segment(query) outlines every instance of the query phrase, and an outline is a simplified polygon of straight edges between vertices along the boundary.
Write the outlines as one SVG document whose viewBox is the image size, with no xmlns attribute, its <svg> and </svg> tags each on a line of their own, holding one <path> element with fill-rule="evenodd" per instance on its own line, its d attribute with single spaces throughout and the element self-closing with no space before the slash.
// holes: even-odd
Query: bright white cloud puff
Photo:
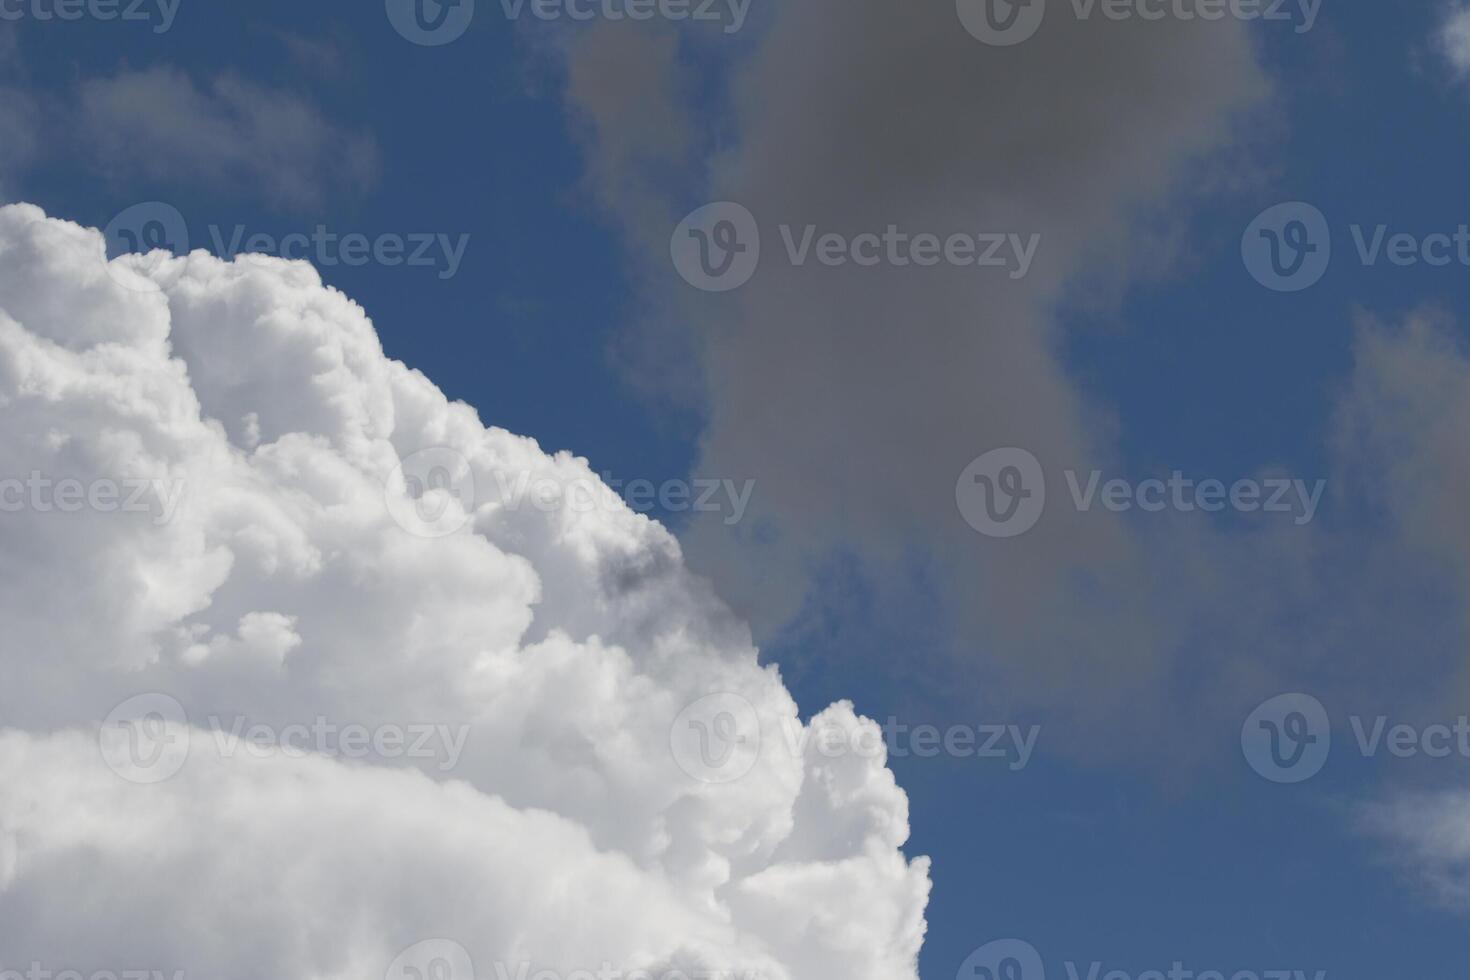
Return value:
<svg viewBox="0 0 1470 980">
<path fill-rule="evenodd" d="M 906 860 L 907 800 L 880 759 L 820 752 L 774 668 L 760 665 L 746 628 L 685 569 L 678 543 L 663 527 L 622 507 L 526 506 L 503 488 L 595 481 L 587 462 L 481 423 L 469 405 L 450 403 L 426 377 L 385 356 L 365 312 L 299 262 L 157 254 L 106 261 L 103 236 L 20 204 L 0 209 L 0 528 L 0 614 L 8 625 L 0 673 L 0 966 L 235 977 L 408 978 L 416 969 L 445 980 L 585 971 L 724 973 L 774 980 L 915 978 L 929 884 L 925 859 Z M 810 724 L 852 730 L 870 724 L 839 703 Z"/>
</svg>

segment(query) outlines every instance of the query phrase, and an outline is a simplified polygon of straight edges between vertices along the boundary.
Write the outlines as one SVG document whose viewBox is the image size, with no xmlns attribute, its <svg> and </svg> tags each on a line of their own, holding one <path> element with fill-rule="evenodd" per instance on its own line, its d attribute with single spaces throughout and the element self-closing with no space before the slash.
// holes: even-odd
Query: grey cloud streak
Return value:
<svg viewBox="0 0 1470 980">
<path fill-rule="evenodd" d="M 918 551 L 946 587 L 961 667 L 997 667 L 1031 697 L 1098 713 L 1113 716 L 1145 685 L 1168 683 L 1168 658 L 1187 628 L 1158 589 L 1174 573 L 1129 526 L 1109 515 L 1052 515 L 1020 543 L 974 537 L 954 511 L 955 478 L 972 458 L 993 447 L 1020 445 L 1058 466 L 1106 466 L 1117 453 L 1109 410 L 1086 399 L 1062 363 L 1056 313 L 1091 282 L 1118 293 L 1131 274 L 1156 274 L 1168 251 L 1127 256 L 1128 243 L 1155 242 L 1164 208 L 1217 176 L 1217 151 L 1234 152 L 1242 127 L 1270 89 L 1246 29 L 1233 23 L 1080 23 L 1059 12 L 1033 40 L 1012 49 L 987 48 L 964 31 L 952 6 L 816 1 L 769 10 L 755 37 L 725 50 L 732 80 L 712 99 L 686 60 L 665 57 L 656 82 L 627 29 L 601 25 L 566 42 L 569 105 L 588 126 L 589 172 L 600 202 L 622 221 L 644 280 L 648 316 L 635 333 L 680 389 L 701 388 L 707 423 L 700 466 L 759 476 L 752 534 L 735 544 L 722 528 L 693 526 L 684 537 L 694 563 L 767 632 L 789 626 L 811 594 L 810 572 L 835 552 L 853 551 L 889 595 L 902 592 L 905 563 Z M 779 223 L 853 235 L 894 226 L 941 235 L 984 230 L 1040 236 L 1039 254 L 1022 281 L 968 269 L 794 267 L 780 260 Z M 708 200 L 736 200 L 758 216 L 768 256 L 752 281 L 726 297 L 694 293 L 667 269 L 668 232 L 687 209 Z M 681 128 L 632 147 L 613 110 L 609 87 Z M 668 352 L 692 352 L 682 372 L 667 371 Z M 661 168 L 694 176 L 693 184 L 657 179 Z M 707 56 L 713 40 L 691 35 L 682 42 Z M 621 56 L 640 66 L 635 73 L 613 71 Z M 680 172 L 691 145 L 697 160 Z"/>
</svg>

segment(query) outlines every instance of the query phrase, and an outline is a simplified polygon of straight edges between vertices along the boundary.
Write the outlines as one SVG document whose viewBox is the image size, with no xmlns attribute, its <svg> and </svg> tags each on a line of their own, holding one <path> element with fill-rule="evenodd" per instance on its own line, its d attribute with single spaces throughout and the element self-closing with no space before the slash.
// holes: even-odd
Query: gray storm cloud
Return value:
<svg viewBox="0 0 1470 980">
<path fill-rule="evenodd" d="M 1331 448 L 1330 473 L 1284 473 L 1268 458 L 1231 477 L 1294 478 L 1313 488 L 1312 519 L 1240 529 L 1177 511 L 1154 519 L 1069 506 L 1067 476 L 1124 470 L 1120 419 L 1065 362 L 1068 315 L 1112 304 L 1132 283 L 1169 275 L 1180 246 L 1177 231 L 1194 200 L 1238 186 L 1273 87 L 1257 56 L 1258 26 L 1237 21 L 1076 19 L 1069 4 L 1050 4 L 1041 30 L 1016 47 L 986 46 L 964 29 L 952 6 L 817 0 L 756 12 L 738 45 L 699 31 L 656 33 L 606 23 L 565 35 L 554 50 L 565 70 L 567 107 L 587 149 L 588 190 L 624 227 L 646 304 L 621 351 L 635 383 L 696 407 L 706 420 L 698 472 L 755 478 L 761 487 L 738 537 L 697 521 L 680 536 L 694 567 L 708 574 L 762 636 L 819 636 L 803 624 L 845 600 L 822 580 L 832 565 L 856 556 L 879 601 L 893 610 L 941 608 L 947 624 L 937 654 L 849 634 L 825 658 L 887 661 L 893 673 L 934 672 L 953 691 L 987 691 L 1049 712 L 1051 745 L 1118 759 L 1194 758 L 1263 698 L 1300 683 L 1416 704 L 1439 697 L 1435 682 L 1385 675 L 1380 644 L 1413 635 L 1434 678 L 1458 675 L 1439 655 L 1459 621 L 1443 580 L 1425 583 L 1423 548 L 1464 550 L 1455 536 L 1399 525 L 1341 533 L 1331 513 L 1382 479 L 1401 441 L 1424 450 L 1439 430 L 1430 417 L 1396 414 L 1386 433 L 1348 425 L 1385 394 L 1372 380 L 1440 334 L 1416 329 L 1363 336 L 1354 372 L 1335 394 L 1340 422 L 1320 436 Z M 1039 243 L 1022 276 L 968 266 L 793 262 L 785 241 L 812 229 L 849 242 L 896 228 L 911 236 L 989 233 Z M 1044 519 L 1020 539 L 1000 541 L 975 534 L 956 509 L 956 481 L 977 456 L 999 447 L 1022 447 L 1042 462 L 1051 496 Z M 700 293 L 670 266 L 670 233 L 694 206 L 733 201 L 752 213 L 761 231 L 761 262 L 750 280 L 729 293 Z M 1448 493 L 1462 483 L 1442 465 L 1414 496 Z M 1410 390 L 1437 372 L 1424 360 L 1395 380 Z M 1446 404 L 1449 392 L 1435 384 L 1419 394 Z M 712 56 L 723 66 L 716 84 L 703 66 Z M 1464 523 L 1446 507 L 1434 507 L 1453 528 Z"/>
<path fill-rule="evenodd" d="M 1057 468 L 1103 466 L 1117 455 L 1108 410 L 1084 396 L 1062 362 L 1057 312 L 1083 284 L 1157 273 L 1171 260 L 1158 210 L 1207 178 L 1269 87 L 1240 23 L 1082 23 L 1061 11 L 1029 42 L 1005 49 L 982 45 L 963 28 L 952 6 L 817 1 L 776 8 L 728 58 L 729 81 L 717 97 L 683 101 L 676 94 L 698 89 L 672 35 L 656 40 L 606 24 L 564 41 L 568 101 L 588 142 L 591 187 L 628 230 L 631 246 L 645 255 L 648 304 L 639 374 L 674 350 L 688 352 L 690 367 L 674 377 L 701 379 L 700 409 L 707 415 L 701 471 L 752 474 L 762 483 L 748 526 L 761 529 L 736 545 L 697 525 L 683 538 L 692 558 L 764 632 L 786 626 L 811 594 L 810 573 L 835 551 L 851 549 L 888 588 L 916 549 L 938 564 L 965 657 L 986 649 L 1022 689 L 1051 701 L 1084 691 L 1104 714 L 1168 671 L 1162 659 L 1182 628 L 1152 589 L 1160 570 L 1125 523 L 1108 515 L 1054 515 L 1014 547 L 974 538 L 954 509 L 955 480 L 971 459 L 991 448 L 1019 445 Z M 1037 244 L 1022 277 L 973 268 L 795 265 L 783 260 L 778 226 L 855 236 L 899 227 L 910 235 L 990 232 Z M 667 268 L 668 232 L 699 199 L 738 201 L 761 222 L 765 257 L 753 279 L 731 295 L 697 294 Z M 677 163 L 701 175 L 695 186 L 671 185 L 659 175 Z M 623 122 L 640 106 L 663 126 L 627 127 Z M 715 41 L 693 34 L 681 42 L 707 56 Z"/>
</svg>

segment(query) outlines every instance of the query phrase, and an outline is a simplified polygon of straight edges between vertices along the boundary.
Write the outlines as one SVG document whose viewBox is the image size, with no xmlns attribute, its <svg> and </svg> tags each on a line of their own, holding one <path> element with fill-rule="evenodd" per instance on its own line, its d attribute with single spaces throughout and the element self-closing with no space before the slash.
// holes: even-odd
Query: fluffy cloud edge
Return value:
<svg viewBox="0 0 1470 980">
<path fill-rule="evenodd" d="M 803 726 L 774 666 L 761 666 L 746 629 L 684 568 L 678 542 L 660 526 L 617 505 L 590 512 L 514 507 L 503 496 L 471 501 L 457 534 L 414 535 L 392 519 L 393 475 L 428 447 L 453 450 L 484 488 L 527 473 L 560 483 L 597 479 L 586 462 L 483 424 L 418 373 L 386 358 L 365 313 L 303 263 L 157 254 L 107 260 L 101 235 L 22 204 L 0 208 L 0 396 L 10 424 L 0 429 L 0 453 L 13 468 L 93 481 L 110 476 L 189 488 L 174 514 L 7 513 L 16 548 L 0 564 L 15 641 L 0 662 L 0 783 L 17 788 L 0 799 L 0 933 L 4 961 L 119 969 L 134 959 L 195 974 L 360 976 L 406 939 L 455 931 L 479 963 L 753 970 L 763 979 L 914 976 L 929 888 L 927 860 L 904 858 L 908 803 L 880 756 L 830 758 L 813 747 L 815 728 L 871 726 L 839 703 Z M 222 750 L 220 718 L 284 729 L 322 716 L 374 725 L 424 718 L 454 719 L 472 732 L 451 777 L 432 765 Z M 105 767 L 96 732 L 109 708 L 140 690 L 166 692 L 188 708 L 188 762 L 158 785 L 135 785 Z M 670 752 L 672 724 L 692 705 L 721 691 L 749 705 L 760 743 L 740 780 L 692 779 Z M 85 859 L 90 889 L 114 899 L 81 913 L 63 898 Z M 215 881 L 226 900 L 200 891 Z"/>
</svg>

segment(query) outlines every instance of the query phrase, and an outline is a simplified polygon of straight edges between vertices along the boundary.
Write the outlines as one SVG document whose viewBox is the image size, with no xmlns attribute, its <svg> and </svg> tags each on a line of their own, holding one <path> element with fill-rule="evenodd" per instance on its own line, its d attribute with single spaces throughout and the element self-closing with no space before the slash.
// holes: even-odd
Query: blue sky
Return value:
<svg viewBox="0 0 1470 980">
<path fill-rule="evenodd" d="M 1316 658 L 1246 684 L 1236 700 L 1247 706 L 1314 680 L 1337 721 L 1338 752 L 1321 777 L 1290 787 L 1262 780 L 1241 758 L 1239 714 L 1155 703 L 1217 682 L 1216 668 L 1182 659 L 1163 688 L 1142 685 L 1126 712 L 1166 720 L 1113 750 L 1115 715 L 1085 712 L 1090 733 L 1054 719 L 1055 701 L 1010 690 L 988 647 L 943 598 L 986 589 L 995 570 L 940 560 L 895 516 L 901 559 L 865 565 L 860 540 L 840 541 L 821 556 L 797 616 L 760 636 L 806 710 L 849 697 L 864 714 L 938 725 L 998 722 L 1044 726 L 1036 757 L 1019 773 L 994 760 L 906 758 L 890 763 L 912 803 L 913 838 L 905 851 L 934 858 L 922 976 L 948 980 L 973 949 L 997 939 L 1024 939 L 1041 950 L 1053 980 L 1072 962 L 1139 973 L 1176 963 L 1198 971 L 1325 970 L 1333 980 L 1447 980 L 1463 973 L 1466 918 L 1420 883 L 1400 850 L 1361 830 L 1355 808 L 1409 786 L 1434 790 L 1463 786 L 1470 763 L 1350 759 L 1347 712 L 1465 713 L 1419 699 L 1420 686 L 1458 656 L 1460 601 L 1403 584 L 1405 595 L 1383 595 L 1368 581 L 1334 582 L 1270 613 L 1283 637 L 1361 616 L 1385 618 L 1340 663 Z M 261 183 L 205 180 L 185 168 L 93 157 L 85 134 L 58 150 L 42 149 L 0 189 L 94 228 L 136 202 L 167 201 L 187 217 L 193 246 L 207 248 L 211 224 L 277 235 L 323 223 L 338 232 L 470 235 L 461 267 L 447 280 L 424 268 L 323 268 L 322 277 L 366 308 L 389 355 L 406 361 L 491 423 L 590 458 L 595 471 L 659 481 L 701 474 L 709 411 L 659 389 L 646 364 L 614 356 L 642 321 L 725 315 L 714 298 L 686 293 L 664 303 L 649 282 L 669 272 L 592 174 L 598 156 L 584 118 L 564 97 L 561 25 L 511 21 L 483 0 L 464 38 L 438 48 L 406 43 L 375 2 L 206 4 L 184 0 L 172 29 L 157 35 L 145 24 L 20 22 L 6 79 L 59 119 L 84 80 L 167 66 L 201 82 L 231 75 L 301 98 L 341 133 L 365 135 L 377 158 L 369 178 L 335 155 L 311 164 L 314 192 L 285 202 Z M 1423 235 L 1470 222 L 1465 180 L 1470 88 L 1434 41 L 1454 6 L 1326 0 L 1310 33 L 1265 23 L 1246 26 L 1250 56 L 1270 88 L 1228 138 L 1173 168 L 1176 186 L 1114 241 L 1129 270 L 1102 299 L 1069 274 L 1047 296 L 1052 354 L 1081 399 L 1110 421 L 1113 472 L 1135 480 L 1175 469 L 1227 478 L 1273 469 L 1309 480 L 1337 478 L 1333 422 L 1354 371 L 1355 318 L 1364 313 L 1394 324 L 1423 308 L 1443 311 L 1455 336 L 1470 313 L 1467 269 L 1358 264 L 1348 229 L 1354 223 Z M 1334 261 L 1319 284 L 1296 294 L 1263 289 L 1241 262 L 1241 233 L 1265 207 L 1299 199 L 1320 208 L 1333 230 Z M 776 16 L 756 3 L 750 27 L 724 45 L 703 37 L 679 49 L 690 74 L 710 87 L 689 96 L 698 152 L 743 138 L 719 122 L 731 77 L 759 74 L 763 25 Z M 1325 563 L 1348 561 L 1379 526 L 1345 481 L 1334 483 L 1315 528 Z M 718 196 L 715 165 L 667 175 L 678 216 Z M 1210 533 L 1247 535 L 1263 525 L 1224 514 Z M 915 341 L 914 372 L 945 356 Z M 1196 547 L 1144 531 L 1144 549 Z M 952 519 L 958 547 L 991 547 Z M 958 467 L 992 443 L 954 447 Z M 1382 610 L 1357 606 L 1366 593 L 1382 599 Z M 975 58 L 1003 56 L 976 43 Z"/>
</svg>

